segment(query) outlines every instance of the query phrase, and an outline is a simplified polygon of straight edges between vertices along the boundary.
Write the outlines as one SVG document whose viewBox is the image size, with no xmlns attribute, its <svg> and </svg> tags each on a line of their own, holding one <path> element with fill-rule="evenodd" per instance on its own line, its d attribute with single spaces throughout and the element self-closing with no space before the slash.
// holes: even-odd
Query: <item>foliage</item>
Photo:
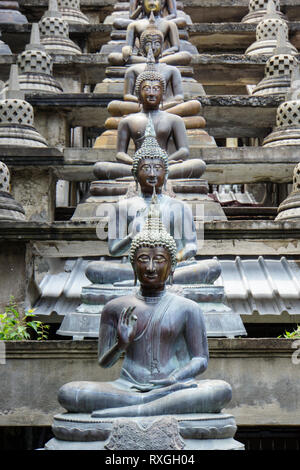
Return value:
<svg viewBox="0 0 300 470">
<path fill-rule="evenodd" d="M 297 325 L 297 329 L 292 331 L 292 332 L 285 331 L 285 333 L 284 334 L 279 336 L 278 338 L 282 338 L 281 337 L 289 339 L 300 339 L 300 325 Z"/>
<path fill-rule="evenodd" d="M 29 310 L 23 315 L 19 313 L 18 308 L 15 302 L 13 297 L 11 297 L 9 304 L 5 309 L 4 313 L 0 314 L 0 340 L 27 340 L 32 338 L 30 332 L 34 331 L 37 336 L 37 340 L 43 340 L 47 339 L 48 335 L 49 325 L 46 325 L 39 321 L 35 320 L 30 320 L 35 316 L 33 310 Z"/>
</svg>

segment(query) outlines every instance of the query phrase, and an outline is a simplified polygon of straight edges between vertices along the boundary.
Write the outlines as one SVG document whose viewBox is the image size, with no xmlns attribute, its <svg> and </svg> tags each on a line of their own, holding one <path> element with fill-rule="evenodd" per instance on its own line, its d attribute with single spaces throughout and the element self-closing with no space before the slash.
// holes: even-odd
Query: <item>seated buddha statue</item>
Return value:
<svg viewBox="0 0 300 470">
<path fill-rule="evenodd" d="M 127 29 L 127 26 L 133 21 L 141 17 L 145 16 L 144 6 L 144 2 L 141 0 L 130 0 L 129 5 L 129 18 L 116 18 L 113 23 L 113 26 L 117 29 Z M 162 15 L 165 19 L 173 21 L 177 26 L 179 28 L 185 28 L 187 23 L 185 19 L 181 16 L 178 16 L 177 13 L 176 0 L 162 0 Z"/>
<path fill-rule="evenodd" d="M 160 61 L 173 65 L 187 65 L 191 62 L 192 56 L 189 52 L 180 50 L 180 41 L 177 26 L 174 22 L 166 19 L 162 17 L 162 0 L 142 0 L 145 17 L 134 21 L 128 25 L 126 35 L 126 45 L 122 48 L 122 52 L 113 52 L 108 55 L 108 60 L 111 65 L 118 66 L 122 66 L 136 63 L 140 63 L 145 61 L 144 57 L 133 52 L 137 41 L 139 41 L 142 34 L 149 24 L 150 20 L 154 22 L 156 26 L 161 32 L 164 39 L 164 43 L 168 45 L 163 51 Z"/>
<path fill-rule="evenodd" d="M 203 314 L 199 305 L 193 301 L 177 295 L 166 290 L 166 282 L 175 269 L 177 260 L 177 247 L 173 237 L 165 230 L 155 203 L 150 208 L 147 219 L 142 231 L 135 236 L 130 246 L 130 260 L 136 277 L 139 281 L 141 287 L 135 293 L 109 301 L 103 309 L 100 324 L 98 358 L 101 367 L 108 368 L 112 366 L 120 359 L 121 355 L 125 355 L 119 379 L 108 382 L 75 381 L 63 385 L 58 392 L 58 401 L 69 413 L 91 413 L 91 418 L 118 417 L 131 417 L 186 414 L 191 413 L 218 413 L 231 399 L 232 393 L 230 385 L 222 380 L 199 380 L 198 376 L 207 369 L 209 355 Z"/>
<path fill-rule="evenodd" d="M 116 158 L 119 163 L 105 162 L 99 162 L 94 165 L 94 174 L 99 180 L 112 179 L 118 177 L 131 176 L 131 170 L 132 158 L 128 153 L 130 138 L 134 143 L 135 149 L 138 150 L 141 146 L 146 136 L 151 134 L 156 136 L 158 143 L 169 155 L 169 164 L 175 164 L 175 168 L 171 168 L 169 174 L 169 178 L 201 177 L 205 170 L 206 165 L 202 160 L 198 159 L 188 160 L 189 154 L 189 149 L 185 125 L 183 119 L 179 116 L 159 109 L 166 86 L 165 80 L 163 76 L 157 72 L 152 70 L 146 70 L 137 77 L 136 84 L 136 93 L 142 106 L 142 110 L 138 113 L 131 114 L 121 119 L 118 126 L 117 139 L 117 153 Z M 99 146 L 96 141 L 95 147 Z M 146 134 L 146 129 L 150 130 Z M 180 172 L 178 173 L 180 164 Z"/>
<path fill-rule="evenodd" d="M 124 80 L 124 101 L 118 101 L 114 100 L 109 103 L 108 110 L 112 116 L 120 116 L 138 112 L 140 108 L 139 100 L 135 93 L 135 86 L 138 75 L 150 68 L 159 73 L 164 77 L 166 84 L 166 89 L 160 104 L 160 109 L 168 111 L 169 113 L 176 114 L 182 117 L 189 117 L 185 121 L 186 126 L 190 128 L 194 118 L 194 127 L 201 128 L 205 126 L 205 121 L 203 117 L 189 118 L 198 114 L 201 108 L 201 103 L 197 100 L 190 100 L 184 103 L 184 97 L 181 73 L 178 68 L 160 61 L 164 40 L 163 35 L 151 21 L 148 26 L 142 34 L 140 40 L 140 47 L 144 62 L 133 65 L 126 70 Z"/>
<path fill-rule="evenodd" d="M 197 253 L 197 237 L 192 212 L 189 205 L 179 199 L 170 196 L 166 187 L 169 170 L 168 155 L 166 151 L 159 146 L 156 138 L 150 134 L 145 137 L 142 145 L 135 153 L 132 166 L 132 173 L 136 183 L 136 193 L 122 199 L 115 205 L 114 217 L 109 220 L 108 243 L 109 254 L 113 256 L 123 256 L 129 251 L 134 235 L 142 229 L 146 219 L 154 190 L 155 190 L 162 220 L 165 226 L 174 239 L 177 247 L 177 258 L 178 264 L 174 276 L 174 284 L 213 284 L 220 274 L 220 263 L 216 260 L 195 261 L 194 257 Z M 88 264 L 86 271 L 87 278 L 94 284 L 104 284 L 109 268 L 108 261 L 93 261 Z M 133 271 L 129 268 L 128 263 L 118 263 L 116 276 L 113 280 L 113 272 L 109 277 L 112 283 L 133 279 Z M 183 163 L 171 165 L 171 169 L 179 167 L 178 172 Z M 190 160 L 190 170 L 193 171 L 192 165 L 195 160 Z M 99 170 L 107 171 L 102 168 L 103 163 L 99 163 Z"/>
</svg>

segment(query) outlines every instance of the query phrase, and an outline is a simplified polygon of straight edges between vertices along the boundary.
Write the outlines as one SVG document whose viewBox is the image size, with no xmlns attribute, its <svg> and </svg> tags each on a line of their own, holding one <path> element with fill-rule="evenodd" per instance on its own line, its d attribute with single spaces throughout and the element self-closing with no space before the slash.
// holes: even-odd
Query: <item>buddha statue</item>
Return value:
<svg viewBox="0 0 300 470">
<path fill-rule="evenodd" d="M 58 402 L 71 413 L 92 413 L 91 418 L 120 417 L 133 417 L 196 413 L 220 413 L 221 409 L 231 400 L 231 386 L 222 380 L 196 380 L 197 376 L 206 370 L 209 356 L 203 314 L 198 304 L 166 290 L 166 284 L 169 277 L 174 272 L 177 261 L 177 247 L 173 238 L 166 230 L 160 218 L 154 197 L 146 221 L 142 231 L 135 236 L 130 246 L 130 261 L 141 286 L 136 293 L 113 300 L 107 303 L 102 312 L 99 337 L 99 365 L 105 368 L 113 366 L 123 353 L 125 356 L 119 379 L 109 382 L 70 382 L 61 387 L 58 394 Z"/>
<path fill-rule="evenodd" d="M 207 370 L 209 355 L 207 337 L 203 312 L 197 303 L 173 292 L 166 286 L 175 269 L 177 261 L 177 246 L 174 239 L 166 230 L 160 216 L 157 198 L 154 193 L 143 230 L 134 237 L 130 249 L 130 261 L 136 278 L 139 282 L 139 287 L 129 294 L 111 300 L 104 306 L 100 322 L 98 348 L 98 361 L 100 366 L 106 369 L 115 365 L 124 356 L 118 379 L 107 381 L 73 381 L 65 384 L 58 390 L 58 402 L 68 412 L 55 415 L 52 430 L 55 437 L 46 444 L 45 449 L 50 450 L 202 450 L 224 450 L 243 449 L 243 445 L 233 439 L 236 429 L 234 417 L 220 411 L 231 401 L 232 393 L 230 385 L 223 380 L 203 379 L 199 381 L 199 376 Z"/>
<path fill-rule="evenodd" d="M 118 260 L 99 260 L 89 262 L 84 274 L 91 283 L 81 289 L 81 305 L 73 312 L 66 315 L 57 334 L 82 339 L 86 337 L 97 337 L 101 313 L 107 301 L 126 295 L 134 289 L 134 272 L 126 257 L 135 235 L 143 229 L 147 218 L 153 193 L 155 191 L 162 221 L 175 241 L 177 252 L 177 266 L 173 275 L 175 288 L 187 298 L 202 303 L 208 334 L 212 336 L 232 336 L 246 334 L 241 318 L 224 304 L 225 299 L 223 286 L 214 286 L 215 281 L 220 275 L 221 270 L 219 260 L 194 260 L 198 250 L 197 234 L 192 209 L 196 208 L 196 214 L 205 218 L 211 216 L 208 198 L 214 203 L 205 193 L 194 194 L 192 204 L 183 201 L 172 193 L 172 184 L 180 182 L 180 179 L 168 182 L 169 168 L 169 157 L 167 152 L 158 145 L 153 127 L 149 119 L 142 146 L 136 151 L 131 165 L 117 163 L 111 164 L 98 163 L 97 173 L 103 180 L 93 182 L 90 189 L 91 196 L 77 206 L 73 220 L 98 220 L 97 231 L 98 238 L 102 240 L 108 239 L 108 247 L 109 255 L 122 258 L 122 263 Z M 127 194 L 123 198 L 118 197 L 116 205 L 107 201 L 106 182 L 103 177 L 109 178 L 109 183 L 115 191 L 119 184 L 128 188 Z M 122 169 L 131 169 L 137 188 L 125 178 L 115 179 Z M 170 165 L 174 177 L 180 177 L 183 163 Z M 190 164 L 190 174 L 198 170 L 196 165 L 193 169 L 194 159 L 184 163 Z M 196 182 L 206 187 L 204 181 L 196 177 Z M 108 231 L 103 217 L 109 216 Z M 199 197 L 207 196 L 206 200 Z M 193 187 L 196 183 L 192 179 Z M 201 204 L 203 210 L 199 211 Z M 185 179 L 182 185 L 186 185 Z"/>
<path fill-rule="evenodd" d="M 205 163 L 199 159 L 188 160 L 189 154 L 189 149 L 186 130 L 184 120 L 175 114 L 169 113 L 160 109 L 160 105 L 166 86 L 165 80 L 163 76 L 157 72 L 152 70 L 147 70 L 138 76 L 136 83 L 136 93 L 142 105 L 142 110 L 138 113 L 131 114 L 119 120 L 117 136 L 117 153 L 116 158 L 119 163 L 105 162 L 99 162 L 94 165 L 94 174 L 99 180 L 119 177 L 130 176 L 131 172 L 132 157 L 128 153 L 130 139 L 132 139 L 136 150 L 140 148 L 146 135 L 146 127 L 150 128 L 150 134 L 156 136 L 159 145 L 169 153 L 169 164 L 177 164 L 175 168 L 170 170 L 169 177 L 181 178 L 188 177 L 200 178 L 205 170 Z M 101 147 L 107 133 L 103 133 L 97 140 L 94 147 Z M 180 162 L 180 173 L 178 173 L 179 167 Z"/>
<path fill-rule="evenodd" d="M 220 275 L 220 263 L 215 260 L 196 261 L 192 258 L 197 254 L 197 237 L 191 209 L 186 203 L 174 197 L 169 196 L 166 185 L 168 177 L 169 165 L 167 152 L 159 146 L 157 140 L 147 128 L 146 136 L 142 145 L 137 151 L 134 156 L 132 168 L 132 173 L 135 180 L 137 189 L 140 187 L 140 192 L 120 200 L 116 205 L 115 215 L 110 221 L 110 226 L 108 232 L 108 242 L 109 254 L 113 256 L 122 256 L 128 252 L 136 231 L 141 230 L 146 218 L 154 189 L 156 191 L 161 215 L 163 222 L 174 239 L 177 246 L 177 260 L 179 264 L 174 275 L 174 283 L 185 284 L 212 284 Z M 87 278 L 94 284 L 105 284 L 105 277 L 108 270 L 108 261 L 95 261 L 88 264 L 86 272 Z M 133 279 L 133 274 L 127 263 L 118 264 L 118 273 L 115 279 L 110 278 L 111 282 L 120 280 Z M 183 165 L 181 163 L 172 167 Z"/>
<path fill-rule="evenodd" d="M 166 19 L 170 20 L 172 19 L 176 19 L 177 15 L 176 0 L 162 0 L 161 5 L 161 11 L 166 11 L 167 14 Z M 135 19 L 140 15 L 144 13 L 144 5 L 142 0 L 130 0 L 129 4 L 129 8 L 130 18 L 134 20 Z M 152 6 L 154 2 L 150 3 L 150 8 L 155 8 Z"/>
<path fill-rule="evenodd" d="M 113 25 L 116 29 L 126 29 L 129 24 L 133 21 L 141 17 L 145 17 L 145 11 L 144 2 L 141 0 L 130 0 L 129 5 L 129 18 L 119 18 L 114 20 Z M 162 0 L 161 5 L 161 9 L 162 15 L 165 19 L 173 21 L 177 26 L 179 28 L 186 28 L 187 22 L 185 18 L 181 16 L 178 16 L 177 11 L 176 0 Z"/>
<path fill-rule="evenodd" d="M 197 115 L 200 111 L 201 105 L 198 100 L 190 100 L 184 103 L 184 97 L 183 84 L 181 74 L 177 67 L 160 62 L 160 58 L 162 53 L 164 39 L 161 32 L 151 21 L 148 26 L 141 36 L 140 41 L 140 48 L 145 62 L 133 65 L 126 70 L 124 80 L 124 101 L 118 101 L 114 100 L 109 103 L 108 110 L 113 116 L 120 116 L 138 112 L 140 108 L 139 100 L 135 93 L 135 87 L 137 78 L 141 73 L 150 68 L 159 73 L 164 77 L 166 84 L 166 89 L 161 103 L 159 108 L 182 117 L 193 116 Z M 188 118 L 187 123 L 191 128 L 191 120 L 195 120 L 195 127 L 205 127 L 205 121 L 203 117 L 198 116 L 197 118 Z"/>
<path fill-rule="evenodd" d="M 167 232 L 161 219 L 155 194 L 143 230 L 134 237 L 130 249 L 130 261 L 136 278 L 139 282 L 139 287 L 129 294 L 109 301 L 104 307 L 100 322 L 98 348 L 98 363 L 104 369 L 114 366 L 123 357 L 119 378 L 109 381 L 73 381 L 65 384 L 58 390 L 58 402 L 68 412 L 55 415 L 52 430 L 55 437 L 46 444 L 45 449 L 50 450 L 181 450 L 194 450 L 207 449 L 222 450 L 243 449 L 243 445 L 233 439 L 236 429 L 234 417 L 220 411 L 230 402 L 232 395 L 231 386 L 223 380 L 203 379 L 199 381 L 199 376 L 207 370 L 209 356 L 208 345 L 203 312 L 197 303 L 174 293 L 166 284 L 175 269 L 177 261 L 177 246 L 172 236 Z"/>
<path fill-rule="evenodd" d="M 156 26 L 162 33 L 165 42 L 168 46 L 162 53 L 160 61 L 172 65 L 187 65 L 191 62 L 192 56 L 188 51 L 180 51 L 180 41 L 177 26 L 173 21 L 166 19 L 162 16 L 162 0 L 142 0 L 142 6 L 145 14 L 144 18 L 136 20 L 128 25 L 126 35 L 126 45 L 122 48 L 122 52 L 113 52 L 108 55 L 108 60 L 111 65 L 122 66 L 142 62 L 144 62 L 144 57 L 134 53 L 134 50 L 137 39 L 139 42 L 143 32 L 149 24 L 150 18 L 154 21 Z"/>
</svg>

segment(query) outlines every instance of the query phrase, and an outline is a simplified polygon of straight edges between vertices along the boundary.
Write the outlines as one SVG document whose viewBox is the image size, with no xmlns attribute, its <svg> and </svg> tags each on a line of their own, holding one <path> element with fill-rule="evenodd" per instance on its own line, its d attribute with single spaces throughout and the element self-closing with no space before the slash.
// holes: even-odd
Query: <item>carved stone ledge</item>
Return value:
<svg viewBox="0 0 300 470">
<path fill-rule="evenodd" d="M 244 446 L 233 439 L 237 428 L 233 416 L 221 413 L 215 414 L 196 414 L 127 418 L 94 418 L 87 414 L 66 413 L 55 416 L 52 428 L 55 438 L 46 443 L 45 450 L 66 450 L 70 449 L 87 450 L 93 449 L 102 450 L 194 450 L 200 449 L 242 450 Z"/>
<path fill-rule="evenodd" d="M 0 160 L 4 162 L 6 165 L 11 166 L 55 166 L 63 164 L 64 160 L 63 155 L 58 149 L 54 148 L 35 148 L 15 147 L 11 146 L 1 147 L 0 145 Z"/>
</svg>

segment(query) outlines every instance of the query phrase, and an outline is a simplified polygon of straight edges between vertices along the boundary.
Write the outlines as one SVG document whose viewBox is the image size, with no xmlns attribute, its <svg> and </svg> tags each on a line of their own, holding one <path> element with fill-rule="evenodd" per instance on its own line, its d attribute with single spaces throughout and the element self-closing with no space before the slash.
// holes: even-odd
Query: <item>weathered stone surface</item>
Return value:
<svg viewBox="0 0 300 470">
<path fill-rule="evenodd" d="M 275 124 L 276 110 L 278 106 L 284 99 L 283 97 L 257 96 L 237 96 L 231 95 L 221 96 L 218 95 L 214 96 L 202 96 L 197 98 L 202 105 L 202 115 L 206 120 L 208 133 L 216 137 L 249 137 L 261 135 L 265 136 Z M 90 126 L 99 127 L 109 115 L 107 111 L 107 104 L 116 97 L 112 95 L 102 95 L 90 93 L 66 93 L 54 95 L 26 95 L 26 99 L 38 110 L 66 113 L 66 121 L 74 127 L 79 126 L 89 127 Z M 37 116 L 37 126 L 38 124 L 38 114 Z"/>
<path fill-rule="evenodd" d="M 105 241 L 99 241 L 96 231 L 96 224 L 81 222 L 67 222 L 43 223 L 33 221 L 29 222 L 19 222 L 15 224 L 5 222 L 1 223 L 0 239 L 17 240 L 21 239 L 35 242 L 39 241 L 42 243 L 36 245 L 42 256 L 51 257 L 58 257 L 62 256 L 67 258 L 75 255 L 73 250 L 77 250 L 77 256 L 82 256 L 82 252 L 86 253 L 84 256 L 102 255 L 107 254 L 107 250 Z M 205 241 L 211 240 L 228 241 L 235 240 L 235 244 L 239 240 L 245 243 L 255 239 L 255 245 L 258 245 L 260 241 L 268 244 L 271 249 L 273 241 L 276 252 L 270 251 L 279 255 L 284 253 L 281 249 L 291 249 L 290 253 L 294 254 L 299 251 L 300 227 L 300 221 L 276 222 L 268 220 L 260 220 L 248 221 L 242 220 L 239 221 L 209 222 L 205 223 Z M 67 248 L 69 245 L 69 251 L 63 256 L 60 250 L 60 246 Z M 91 241 L 97 242 L 99 246 L 93 247 Z M 72 241 L 76 245 L 72 248 L 69 242 Z M 237 254 L 239 248 L 236 248 L 232 254 Z M 219 247 L 216 254 L 220 254 L 221 247 Z M 82 250 L 80 250 L 80 241 L 82 244 Z M 271 253 L 266 249 L 266 254 Z M 87 242 L 85 249 L 84 242 Z M 73 255 L 69 255 L 72 251 Z"/>
<path fill-rule="evenodd" d="M 15 168 L 12 172 L 12 179 L 13 183 L 12 188 L 12 195 L 23 207 L 25 211 L 27 219 L 29 220 L 41 222 L 52 222 L 54 218 L 55 198 L 55 180 L 51 169 L 38 167 L 27 167 L 26 169 L 22 168 Z"/>
<path fill-rule="evenodd" d="M 115 420 L 109 441 L 105 446 L 109 450 L 158 450 L 162 449 L 167 450 L 180 450 L 186 447 L 180 435 L 177 421 L 174 417 L 168 416 L 164 416 L 153 420 L 153 422 L 149 423 L 145 420 L 139 420 L 139 421 L 124 419 L 119 419 Z"/>
<path fill-rule="evenodd" d="M 223 411 L 234 415 L 238 425 L 300 425 L 298 407 L 300 386 L 299 377 L 296 373 L 297 366 L 292 363 L 292 355 L 295 351 L 292 340 L 280 339 L 209 339 L 210 364 L 204 378 L 206 379 L 211 377 L 231 381 L 234 385 L 234 395 L 229 408 Z M 6 365 L 0 365 L 0 378 L 2 386 L 2 395 L 0 417 L 0 425 L 24 425 L 25 420 L 27 425 L 50 425 L 54 414 L 62 411 L 57 402 L 57 391 L 62 384 L 80 377 L 84 380 L 113 380 L 118 377 L 120 365 L 118 362 L 112 369 L 104 369 L 100 371 L 97 362 L 97 341 L 61 341 L 33 342 L 6 342 Z"/>
<path fill-rule="evenodd" d="M 1 280 L 1 289 L 0 308 L 1 314 L 9 303 L 11 295 L 13 296 L 16 303 L 22 306 L 24 301 L 26 286 L 26 266 L 25 262 L 26 258 L 26 244 L 21 242 L 9 242 L 4 240 L 0 240 L 0 268 L 2 273 Z"/>
<path fill-rule="evenodd" d="M 242 54 L 199 54 L 193 56 L 193 60 L 194 78 L 199 81 L 204 85 L 214 85 L 219 84 L 223 86 L 230 84 L 233 88 L 247 84 L 256 84 L 261 80 L 264 74 L 264 67 L 267 57 L 262 56 L 254 57 L 246 56 Z M 70 73 L 74 76 L 81 76 L 84 84 L 95 84 L 105 79 L 105 72 L 107 64 L 107 57 L 101 54 L 84 54 L 76 56 L 65 56 L 53 54 L 54 66 L 54 73 L 63 86 L 66 93 L 72 91 L 62 81 L 63 74 Z M 8 78 L 10 64 L 15 63 L 16 59 L 16 54 L 6 56 L 0 56 L 0 79 L 4 81 Z M 108 87 L 103 89 L 105 93 L 109 93 L 109 85 L 116 83 L 108 81 L 100 85 Z M 117 96 L 121 99 L 122 87 L 122 83 L 119 83 L 119 91 Z"/>
<path fill-rule="evenodd" d="M 52 148 L 34 148 L 16 147 L 12 146 L 6 148 L 0 147 L 0 160 L 10 166 L 27 166 L 29 165 L 50 166 L 63 164 L 63 155 L 58 149 Z"/>
</svg>

